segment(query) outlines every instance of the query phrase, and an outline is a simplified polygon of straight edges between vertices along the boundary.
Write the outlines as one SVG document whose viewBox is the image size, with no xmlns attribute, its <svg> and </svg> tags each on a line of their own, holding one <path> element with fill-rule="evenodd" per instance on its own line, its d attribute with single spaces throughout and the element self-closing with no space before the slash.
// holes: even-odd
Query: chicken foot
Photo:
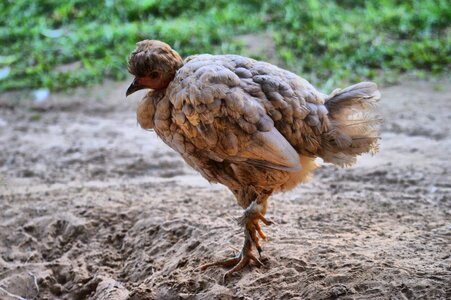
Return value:
<svg viewBox="0 0 451 300">
<path fill-rule="evenodd" d="M 266 240 L 266 236 L 259 225 L 259 221 L 261 221 L 266 225 L 271 225 L 273 222 L 265 218 L 263 214 L 266 209 L 266 203 L 262 203 L 255 199 L 244 212 L 242 217 L 239 218 L 239 224 L 244 227 L 244 234 L 245 238 L 243 246 L 240 252 L 236 257 L 219 261 L 201 266 L 201 271 L 213 266 L 233 267 L 225 273 L 223 278 L 224 282 L 234 273 L 239 271 L 246 266 L 252 261 L 259 267 L 264 264 L 252 253 L 252 247 L 254 244 L 260 256 L 262 249 L 259 242 L 258 234 L 262 239 Z"/>
</svg>

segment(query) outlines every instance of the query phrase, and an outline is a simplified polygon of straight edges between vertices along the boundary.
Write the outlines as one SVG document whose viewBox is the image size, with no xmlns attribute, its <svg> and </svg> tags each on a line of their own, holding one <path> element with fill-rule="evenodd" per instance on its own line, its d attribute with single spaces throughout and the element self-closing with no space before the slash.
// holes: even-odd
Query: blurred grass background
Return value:
<svg viewBox="0 0 451 300">
<path fill-rule="evenodd" d="M 105 77 L 120 80 L 127 78 L 126 61 L 127 57 L 137 41 L 149 38 L 162 40 L 170 44 L 183 56 L 199 53 L 241 53 L 242 45 L 234 37 L 247 33 L 269 32 L 274 40 L 278 59 L 288 68 L 320 87 L 326 89 L 365 79 L 376 80 L 380 82 L 396 80 L 399 74 L 413 72 L 420 76 L 443 75 L 449 71 L 451 53 L 450 38 L 451 2 L 446 0 L 385 0 L 375 1 L 341 0 L 332 1 L 312 0 L 258 1 L 220 0 L 216 1 L 202 0 L 145 0 L 141 1 L 123 0 L 92 1 L 88 0 L 37 0 L 0 1 L 0 92 L 7 90 L 47 88 L 51 90 L 64 90 L 71 87 L 99 84 Z"/>
</svg>

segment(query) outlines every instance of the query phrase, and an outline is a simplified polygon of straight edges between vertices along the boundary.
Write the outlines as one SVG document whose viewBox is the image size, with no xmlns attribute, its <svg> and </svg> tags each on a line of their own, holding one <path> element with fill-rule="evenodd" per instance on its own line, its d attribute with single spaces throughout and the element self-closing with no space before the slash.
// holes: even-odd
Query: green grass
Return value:
<svg viewBox="0 0 451 300">
<path fill-rule="evenodd" d="M 310 75 L 313 83 L 330 86 L 341 81 L 358 81 L 363 78 L 372 79 L 390 78 L 397 74 L 410 71 L 424 71 L 436 74 L 448 71 L 451 63 L 451 42 L 450 38 L 451 2 L 438 0 L 408 1 L 383 0 L 375 1 L 324 1 L 308 0 L 301 5 L 296 1 L 287 1 L 284 11 L 278 11 L 271 7 L 276 7 L 278 0 L 268 6 L 268 12 L 273 11 L 273 25 L 280 55 L 293 69 Z"/>
<path fill-rule="evenodd" d="M 54 90 L 63 90 L 71 87 L 92 85 L 101 82 L 104 78 L 123 79 L 127 76 L 126 65 L 127 56 L 137 41 L 147 38 L 160 39 L 172 45 L 184 56 L 201 52 L 218 53 L 240 53 L 240 45 L 233 40 L 237 34 L 266 31 L 273 32 L 278 54 L 287 67 L 319 86 L 327 88 L 341 83 L 366 79 L 386 80 L 404 72 L 425 72 L 435 74 L 443 74 L 449 70 L 451 53 L 450 36 L 451 4 L 446 0 L 400 1 L 393 0 L 371 1 L 343 0 L 331 1 L 310 0 L 302 1 L 254 1 L 222 0 L 218 1 L 110 0 L 101 1 L 71 0 L 65 1 L 51 0 L 31 1 L 0 1 L 0 90 L 47 88 Z M 66 70 L 60 66 L 75 63 L 73 67 Z"/>
</svg>

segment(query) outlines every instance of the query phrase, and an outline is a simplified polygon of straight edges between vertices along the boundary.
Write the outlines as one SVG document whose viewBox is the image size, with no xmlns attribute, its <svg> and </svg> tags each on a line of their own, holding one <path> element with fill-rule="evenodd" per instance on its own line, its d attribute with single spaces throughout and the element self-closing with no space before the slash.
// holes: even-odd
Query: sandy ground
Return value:
<svg viewBox="0 0 451 300">
<path fill-rule="evenodd" d="M 381 112 L 385 118 L 380 153 L 373 157 L 364 155 L 352 169 L 341 169 L 325 165 L 317 171 L 312 181 L 288 193 L 275 195 L 270 202 L 268 214 L 277 224 L 265 229 L 270 238 L 263 245 L 264 267 L 249 266 L 224 285 L 221 278 L 226 269 L 214 268 L 202 272 L 197 269 L 201 264 L 233 255 L 242 242 L 242 233 L 235 220 L 241 213 L 230 192 L 220 185 L 211 185 L 186 166 L 180 158 L 151 132 L 142 131 L 137 125 L 134 112 L 139 95 L 126 101 L 123 95 L 128 83 L 107 83 L 88 92 L 80 90 L 70 95 L 53 95 L 47 102 L 35 103 L 25 95 L 13 93 L 0 95 L 0 299 L 102 299 L 435 299 L 451 299 L 451 135 L 451 82 L 407 81 L 399 85 L 382 89 Z"/>
</svg>

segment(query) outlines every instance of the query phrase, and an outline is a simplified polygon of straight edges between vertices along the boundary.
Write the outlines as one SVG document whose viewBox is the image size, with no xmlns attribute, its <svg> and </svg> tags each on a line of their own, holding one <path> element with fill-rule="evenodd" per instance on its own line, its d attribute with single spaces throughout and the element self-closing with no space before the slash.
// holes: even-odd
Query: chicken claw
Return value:
<svg viewBox="0 0 451 300">
<path fill-rule="evenodd" d="M 233 273 L 238 272 L 246 266 L 253 260 L 258 267 L 264 265 L 252 252 L 252 245 L 253 241 L 252 241 L 250 232 L 247 232 L 245 239 L 244 244 L 241 251 L 238 256 L 234 257 L 234 258 L 222 260 L 217 262 L 206 264 L 200 267 L 201 270 L 204 270 L 212 266 L 216 266 L 233 267 L 223 275 L 223 282 L 226 283 Z"/>
<path fill-rule="evenodd" d="M 254 243 L 260 255 L 262 250 L 259 241 L 257 234 L 264 240 L 267 239 L 266 235 L 261 229 L 259 223 L 260 219 L 264 224 L 268 226 L 273 224 L 273 222 L 265 218 L 262 212 L 264 209 L 262 204 L 255 199 L 244 212 L 243 216 L 239 220 L 239 224 L 243 226 L 248 230 L 251 237 L 251 239 Z"/>
<path fill-rule="evenodd" d="M 252 261 L 259 267 L 264 264 L 252 253 L 252 247 L 254 244 L 260 256 L 262 251 L 257 234 L 263 239 L 267 239 L 259 224 L 260 219 L 265 225 L 271 225 L 273 222 L 265 218 L 261 212 L 261 206 L 254 200 L 249 207 L 245 210 L 243 215 L 239 220 L 239 224 L 243 226 L 245 238 L 243 246 L 238 256 L 230 259 L 227 259 L 212 263 L 206 264 L 200 267 L 201 271 L 213 266 L 233 267 L 225 273 L 223 278 L 224 284 L 230 278 L 232 274 L 239 271 L 249 264 Z"/>
</svg>

